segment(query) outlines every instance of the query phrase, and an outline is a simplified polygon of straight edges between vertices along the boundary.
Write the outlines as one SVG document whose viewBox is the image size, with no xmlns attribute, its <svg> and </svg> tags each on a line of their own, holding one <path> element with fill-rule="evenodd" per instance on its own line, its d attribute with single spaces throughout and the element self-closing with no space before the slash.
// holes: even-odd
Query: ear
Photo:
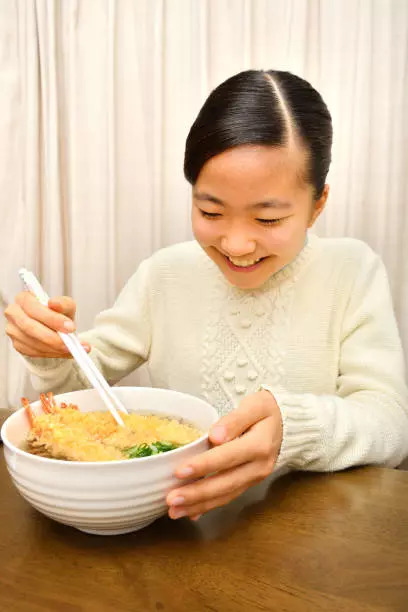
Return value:
<svg viewBox="0 0 408 612">
<path fill-rule="evenodd" d="M 308 226 L 309 228 L 313 226 L 315 222 L 322 212 L 325 206 L 329 193 L 330 188 L 328 184 L 325 184 L 321 197 L 315 202 L 310 220 Z"/>
</svg>

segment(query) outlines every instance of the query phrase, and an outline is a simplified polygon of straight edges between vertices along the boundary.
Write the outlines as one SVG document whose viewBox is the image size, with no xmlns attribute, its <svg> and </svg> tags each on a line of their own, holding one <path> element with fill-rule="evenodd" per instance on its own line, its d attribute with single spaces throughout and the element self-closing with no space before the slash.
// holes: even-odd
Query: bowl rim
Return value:
<svg viewBox="0 0 408 612">
<path fill-rule="evenodd" d="M 38 456 L 23 450 L 14 444 L 7 438 L 6 431 L 7 426 L 10 421 L 26 409 L 22 407 L 13 412 L 4 422 L 0 430 L 0 437 L 5 447 L 10 451 L 17 455 L 36 461 L 50 464 L 75 466 L 74 470 L 82 466 L 108 466 L 128 464 L 135 462 L 141 464 L 146 461 L 162 460 L 166 457 L 179 452 L 187 448 L 191 448 L 208 439 L 208 431 L 195 440 L 178 448 L 166 452 L 144 457 L 106 461 L 70 461 L 52 458 Z M 218 417 L 216 410 L 213 406 L 201 398 L 185 393 L 170 389 L 166 389 L 150 387 L 134 387 L 129 386 L 121 388 L 127 389 L 131 389 L 167 391 L 185 396 L 189 396 L 206 404 L 214 412 L 214 416 Z M 69 391 L 69 392 L 58 394 L 55 398 L 70 393 L 74 393 L 77 391 Z M 86 391 L 92 391 L 93 389 L 76 390 L 79 392 Z M 171 415 L 163 415 L 163 418 L 171 418 Z M 36 400 L 34 403 L 40 400 Z"/>
</svg>

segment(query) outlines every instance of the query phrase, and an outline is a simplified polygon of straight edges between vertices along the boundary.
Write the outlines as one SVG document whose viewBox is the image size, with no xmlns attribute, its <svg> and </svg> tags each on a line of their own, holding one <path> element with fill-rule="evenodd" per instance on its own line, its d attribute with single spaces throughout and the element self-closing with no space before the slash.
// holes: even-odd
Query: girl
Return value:
<svg viewBox="0 0 408 612">
<path fill-rule="evenodd" d="M 249 70 L 229 78 L 210 94 L 192 127 L 186 142 L 184 172 L 192 187 L 192 225 L 196 240 L 161 250 L 142 263 L 122 291 L 113 307 L 98 315 L 94 328 L 80 337 L 106 378 L 113 384 L 146 361 L 153 385 L 202 396 L 217 408 L 221 418 L 209 433 L 213 448 L 176 470 L 181 485 L 167 496 L 170 517 L 188 516 L 193 518 L 210 509 L 225 504 L 281 466 L 303 470 L 331 471 L 365 463 L 397 466 L 408 453 L 408 393 L 404 381 L 403 355 L 383 264 L 368 246 L 354 239 L 320 239 L 307 233 L 325 206 L 328 195 L 326 180 L 331 158 L 332 127 L 330 113 L 318 92 L 306 81 L 287 72 Z M 22 292 L 6 310 L 7 330 L 16 350 L 25 355 L 37 389 L 59 393 L 88 386 L 81 372 L 70 359 L 56 331 L 74 331 L 75 302 L 67 296 L 51 300 L 47 310 L 30 293 Z M 183 486 L 183 478 L 198 477 L 210 476 Z"/>
</svg>

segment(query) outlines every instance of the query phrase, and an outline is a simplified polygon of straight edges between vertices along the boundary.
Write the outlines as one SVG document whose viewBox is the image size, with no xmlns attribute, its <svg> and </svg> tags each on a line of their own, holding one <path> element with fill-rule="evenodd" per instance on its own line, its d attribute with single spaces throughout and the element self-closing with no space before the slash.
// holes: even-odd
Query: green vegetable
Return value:
<svg viewBox="0 0 408 612">
<path fill-rule="evenodd" d="M 158 452 L 166 452 L 172 450 L 173 450 L 179 447 L 179 445 L 171 442 L 164 441 L 154 442 L 154 446 L 156 446 L 158 450 Z"/>
<path fill-rule="evenodd" d="M 139 445 L 134 446 L 123 449 L 123 453 L 130 459 L 144 457 L 166 452 L 173 450 L 180 446 L 171 442 L 163 441 L 158 441 L 151 444 L 143 443 Z"/>
</svg>

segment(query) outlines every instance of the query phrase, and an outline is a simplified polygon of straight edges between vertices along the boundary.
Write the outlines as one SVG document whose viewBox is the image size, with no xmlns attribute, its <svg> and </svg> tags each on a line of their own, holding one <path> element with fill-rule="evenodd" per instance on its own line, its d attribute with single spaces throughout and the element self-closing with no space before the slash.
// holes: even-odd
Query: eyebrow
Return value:
<svg viewBox="0 0 408 612">
<path fill-rule="evenodd" d="M 264 201 L 249 205 L 249 208 L 254 209 L 262 209 L 266 208 L 273 209 L 287 209 L 292 207 L 290 202 L 280 200 L 273 198 Z M 208 201 L 221 206 L 225 206 L 225 202 L 214 196 L 205 192 L 200 192 L 194 191 L 193 196 L 196 200 L 203 201 Z"/>
</svg>

